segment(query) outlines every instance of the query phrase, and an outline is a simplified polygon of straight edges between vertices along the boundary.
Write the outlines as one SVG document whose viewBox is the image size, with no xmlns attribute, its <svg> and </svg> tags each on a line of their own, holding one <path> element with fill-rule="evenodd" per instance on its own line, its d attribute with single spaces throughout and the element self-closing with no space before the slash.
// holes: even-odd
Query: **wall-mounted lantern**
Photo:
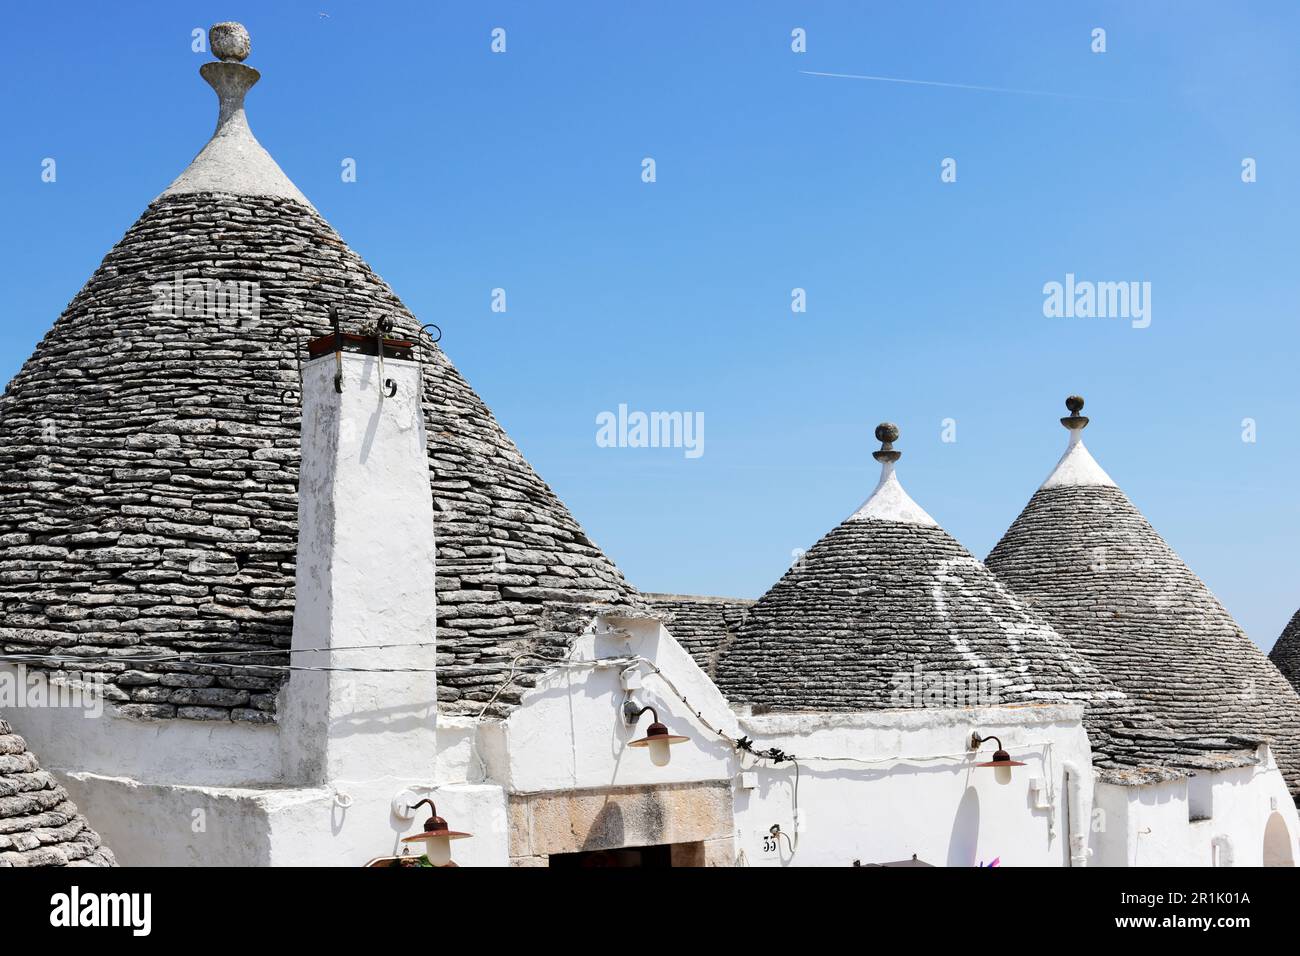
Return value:
<svg viewBox="0 0 1300 956">
<path fill-rule="evenodd" d="M 977 732 L 973 732 L 970 739 L 970 750 L 977 751 L 986 742 L 990 740 L 994 741 L 997 747 L 991 760 L 978 763 L 974 766 L 994 768 L 997 782 L 1001 784 L 1009 783 L 1011 776 L 1011 767 L 1026 766 L 1023 762 L 1013 760 L 1007 751 L 1003 747 L 999 738 L 995 736 L 982 736 Z"/>
<path fill-rule="evenodd" d="M 437 867 L 446 866 L 457 866 L 451 860 L 450 840 L 471 837 L 470 833 L 451 830 L 445 820 L 437 814 L 436 807 L 432 800 L 424 799 L 409 807 L 413 811 L 426 803 L 431 809 L 432 816 L 426 819 L 423 832 L 403 839 L 403 843 L 424 842 L 425 853 L 430 863 Z"/>
<path fill-rule="evenodd" d="M 630 726 L 635 726 L 641 715 L 648 711 L 652 714 L 653 720 L 647 729 L 646 736 L 628 743 L 632 747 L 648 747 L 650 759 L 655 766 L 667 766 L 670 760 L 670 745 L 680 743 L 690 739 L 684 736 L 670 734 L 667 727 L 659 721 L 657 710 L 651 706 L 638 708 L 634 701 L 629 700 L 624 703 L 623 711 L 625 720 Z"/>
</svg>

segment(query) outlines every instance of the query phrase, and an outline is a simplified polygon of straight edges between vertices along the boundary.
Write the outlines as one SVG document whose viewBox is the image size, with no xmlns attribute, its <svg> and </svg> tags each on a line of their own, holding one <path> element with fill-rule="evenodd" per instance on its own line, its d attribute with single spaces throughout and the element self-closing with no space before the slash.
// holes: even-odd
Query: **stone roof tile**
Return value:
<svg viewBox="0 0 1300 956">
<path fill-rule="evenodd" d="M 1065 638 L 996 579 L 984 565 L 914 505 L 883 519 L 864 506 L 823 537 L 749 610 L 737 635 L 723 647 L 714 670 L 717 684 L 732 702 L 772 711 L 854 711 L 1066 702 L 1082 704 L 1096 766 L 1129 783 L 1176 776 L 1207 766 L 1250 764 L 1254 755 L 1224 739 L 1188 740 L 1153 717 L 1072 647 Z M 884 459 L 881 488 L 894 481 L 892 459 Z M 889 493 L 895 502 L 906 496 L 899 487 Z"/>
<path fill-rule="evenodd" d="M 43 769 L 23 738 L 15 733 L 7 721 L 0 719 L 0 868 L 46 866 L 115 866 L 115 858 L 52 775 Z"/>
<path fill-rule="evenodd" d="M 641 592 L 651 612 L 663 615 L 663 622 L 671 634 L 692 656 L 699 665 L 710 677 L 714 676 L 718 656 L 734 638 L 755 601 L 748 599 Z"/>
<path fill-rule="evenodd" d="M 1300 697 L 1196 575 L 1183 562 L 1119 488 L 1097 477 L 1098 470 L 1076 470 L 1076 480 L 1048 483 L 1040 488 L 986 559 L 993 573 L 1053 626 L 1106 677 L 1175 733 L 1195 737 L 1271 740 L 1278 763 L 1293 793 L 1300 793 Z M 1071 450 L 1084 447 L 1077 436 L 1087 421 L 1074 410 L 1072 430 Z"/>
<path fill-rule="evenodd" d="M 0 650 L 97 658 L 81 668 L 106 672 L 126 715 L 147 718 L 267 720 L 282 678 L 271 672 L 128 660 L 184 652 L 231 652 L 230 663 L 284 664 L 285 658 L 238 654 L 289 647 L 293 622 L 299 440 L 299 367 L 306 341 L 329 332 L 328 308 L 337 305 L 348 327 L 381 316 L 394 320 L 397 335 L 421 342 L 421 323 L 297 191 L 252 136 L 243 113 L 243 97 L 257 73 L 238 62 L 237 54 L 202 71 L 223 98 L 219 130 L 188 171 L 149 207 L 102 262 L 0 397 Z M 497 711 L 512 707 L 529 681 L 526 675 L 497 695 L 499 674 L 462 665 L 505 662 L 522 653 L 556 658 L 598 610 L 640 610 L 640 598 L 537 474 L 440 347 L 421 348 L 427 436 L 438 547 L 439 650 L 452 656 L 438 682 L 443 710 L 476 713 L 491 699 Z M 218 675 L 217 687 L 198 691 L 164 684 L 163 674 Z"/>
<path fill-rule="evenodd" d="M 1298 691 L 1300 691 L 1300 611 L 1297 611 L 1275 643 L 1269 655 L 1270 659 Z"/>
</svg>

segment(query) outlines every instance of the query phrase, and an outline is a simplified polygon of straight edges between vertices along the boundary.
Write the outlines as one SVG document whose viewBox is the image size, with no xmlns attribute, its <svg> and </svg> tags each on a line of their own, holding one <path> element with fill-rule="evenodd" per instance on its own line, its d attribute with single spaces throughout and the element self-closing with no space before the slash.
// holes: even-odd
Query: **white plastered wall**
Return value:
<svg viewBox="0 0 1300 956">
<path fill-rule="evenodd" d="M 1067 766 L 1090 778 L 1090 752 L 1076 706 L 1043 705 L 1018 708 L 928 709 L 844 715 L 772 715 L 742 719 L 742 730 L 763 746 L 774 744 L 800 757 L 797 816 L 794 807 L 795 769 L 789 764 L 757 774 L 757 787 L 736 794 L 738 849 L 750 865 L 852 865 L 903 861 L 913 857 L 936 866 L 1016 865 L 1068 866 Z M 998 736 L 1013 758 L 1026 764 L 1008 772 L 975 766 L 991 757 L 991 743 L 975 755 L 966 746 L 972 732 Z M 1075 821 L 1087 820 L 1090 787 L 1084 786 L 1080 804 L 1071 808 Z M 769 839 L 773 824 L 799 840 Z"/>
<path fill-rule="evenodd" d="M 475 836 L 454 846 L 461 865 L 504 865 L 510 857 L 507 794 L 727 780 L 734 796 L 736 861 L 750 865 L 844 865 L 918 858 L 939 865 L 971 865 L 997 858 L 1005 865 L 1066 865 L 1068 827 L 1085 826 L 1094 853 L 1088 865 L 1261 865 L 1268 819 L 1280 814 L 1300 860 L 1300 820 L 1267 748 L 1260 748 L 1260 765 L 1210 774 L 1212 810 L 1209 820 L 1189 822 L 1187 780 L 1138 787 L 1097 784 L 1094 813 L 1089 755 L 1077 708 L 1058 706 L 737 717 L 694 661 L 658 623 L 647 621 L 619 628 L 625 636 L 585 635 L 571 659 L 643 657 L 655 663 L 691 703 L 689 709 L 644 665 L 634 699 L 657 706 L 661 720 L 691 741 L 675 746 L 669 767 L 653 767 L 645 751 L 626 744 L 644 732 L 648 714 L 632 729 L 622 721 L 622 666 L 564 669 L 546 676 L 507 721 L 439 717 L 434 792 L 407 775 L 300 788 L 277 787 L 279 736 L 276 727 L 188 721 L 144 722 L 113 717 L 111 704 L 97 720 L 68 709 L 23 709 L 10 713 L 126 864 L 200 865 L 357 864 L 382 853 L 400 852 L 399 840 L 414 824 L 391 815 L 391 799 L 406 786 L 436 799 L 441 814 Z M 754 788 L 740 787 L 741 761 L 711 727 L 801 756 L 799 823 L 793 813 L 793 764 L 755 768 Z M 961 751 L 971 730 L 1000 737 L 1015 758 L 1026 762 L 1006 784 Z M 1087 776 L 1081 801 L 1067 813 L 1066 765 Z M 792 857 L 785 837 L 769 841 L 771 825 L 800 840 Z"/>
<path fill-rule="evenodd" d="M 506 721 L 441 723 L 438 779 L 498 782 L 514 795 L 623 786 L 652 788 L 722 780 L 732 789 L 735 820 L 733 859 L 742 865 L 846 865 L 919 858 L 938 865 L 973 865 L 998 859 L 1005 865 L 1068 865 L 1066 767 L 1084 777 L 1073 815 L 1082 827 L 1091 816 L 1091 753 L 1076 705 L 911 710 L 860 714 L 792 714 L 737 718 L 712 682 L 664 627 L 653 621 L 615 623 L 622 636 L 601 635 L 604 623 L 578 641 L 570 660 L 645 658 L 632 698 L 640 705 L 653 704 L 671 732 L 690 739 L 673 747 L 669 766 L 655 767 L 644 750 L 627 745 L 645 732 L 649 713 L 632 729 L 622 719 L 624 665 L 572 666 L 544 677 Z M 799 824 L 793 814 L 793 765 L 766 766 L 750 757 L 741 758 L 715 729 L 734 739 L 749 735 L 756 749 L 776 747 L 800 757 Z M 967 748 L 972 731 L 999 736 L 1014 758 L 1025 762 L 1003 783 L 998 771 L 973 765 L 991 756 L 991 743 L 976 758 Z M 773 823 L 799 844 L 793 855 L 785 838 L 769 840 Z M 741 768 L 755 773 L 753 789 L 741 786 Z M 690 702 L 686 707 L 654 667 Z"/>
<path fill-rule="evenodd" d="M 1270 819 L 1279 816 L 1293 860 L 1300 860 L 1300 817 L 1268 747 L 1258 749 L 1256 765 L 1200 774 L 1196 780 L 1181 779 L 1138 787 L 1098 783 L 1096 803 L 1099 813 L 1092 823 L 1094 855 L 1096 866 L 1262 866 L 1265 861 L 1265 835 Z M 1209 817 L 1193 820 L 1188 795 L 1193 786 L 1209 789 Z"/>
<path fill-rule="evenodd" d="M 111 703 L 91 719 L 76 709 L 42 708 L 19 712 L 14 720 L 124 864 L 168 865 L 356 864 L 399 850 L 401 836 L 416 831 L 429 811 L 425 806 L 408 819 L 393 812 L 394 797 L 408 790 L 423 797 L 434 779 L 436 686 L 433 673 L 296 673 L 280 696 L 281 725 L 185 720 L 143 721 L 118 717 Z M 396 395 L 379 399 L 377 359 L 350 354 L 343 356 L 344 392 L 333 391 L 333 360 L 310 361 L 304 369 L 304 469 L 300 494 L 310 510 L 303 523 L 308 560 L 300 561 L 294 647 L 402 645 L 364 651 L 294 654 L 294 664 L 432 668 L 435 659 L 432 506 L 429 494 L 418 363 L 389 360 L 384 376 L 397 382 Z M 439 811 L 476 835 L 456 847 L 458 860 L 481 865 L 506 862 L 505 798 L 500 787 L 463 785 L 441 788 L 435 796 Z"/>
</svg>

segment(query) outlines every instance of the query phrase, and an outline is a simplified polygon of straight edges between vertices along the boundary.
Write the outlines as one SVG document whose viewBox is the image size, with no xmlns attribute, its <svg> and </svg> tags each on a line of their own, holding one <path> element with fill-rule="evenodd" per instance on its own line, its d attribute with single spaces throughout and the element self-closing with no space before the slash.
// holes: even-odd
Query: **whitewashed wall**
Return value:
<svg viewBox="0 0 1300 956">
<path fill-rule="evenodd" d="M 473 779 L 485 775 L 517 793 L 633 785 L 657 786 L 707 780 L 726 780 L 734 788 L 736 861 L 752 865 L 847 865 L 919 857 L 937 865 L 973 865 L 999 858 L 1006 865 L 1065 865 L 1068 859 L 1065 825 L 1065 765 L 1071 762 L 1088 778 L 1080 819 L 1086 824 L 1090 811 L 1090 754 L 1078 707 L 1060 706 L 736 717 L 706 675 L 662 626 L 646 621 L 628 639 L 589 635 L 577 644 L 573 658 L 640 656 L 653 661 L 690 702 L 689 709 L 647 668 L 641 668 L 642 688 L 632 693 L 638 704 L 654 704 L 671 732 L 688 735 L 691 741 L 674 746 L 669 767 L 653 767 L 645 751 L 626 746 L 645 731 L 648 713 L 634 731 L 624 725 L 620 711 L 625 697 L 618 668 L 565 670 L 545 679 L 499 729 L 445 725 L 439 735 L 440 774 Z M 710 728 L 721 728 L 729 737 L 751 736 L 759 750 L 774 746 L 801 756 L 799 843 L 793 856 L 786 840 L 769 840 L 772 824 L 793 838 L 793 764 L 770 767 L 738 754 Z M 1003 784 L 992 769 L 976 768 L 966 743 L 975 731 L 1000 737 L 1015 758 L 1026 762 Z M 755 772 L 756 788 L 741 787 L 741 767 Z M 1030 792 L 1030 778 L 1042 780 L 1042 808 Z M 978 760 L 991 758 L 992 744 L 986 744 Z"/>
<path fill-rule="evenodd" d="M 23 713 L 19 723 L 52 770 L 62 771 L 73 797 L 123 863 L 182 865 L 358 864 L 398 849 L 400 836 L 417 830 L 428 809 L 408 819 L 392 811 L 395 794 L 434 781 L 436 688 L 433 673 L 296 673 L 281 694 L 279 727 L 215 721 L 137 721 L 117 717 L 110 703 L 101 716 L 86 719 L 78 711 L 47 708 Z M 343 392 L 334 390 L 334 363 L 313 361 L 304 368 L 303 467 L 300 488 L 303 530 L 293 648 L 389 645 L 382 650 L 295 654 L 294 664 L 434 667 L 434 538 L 418 363 L 386 362 L 385 376 L 397 382 L 396 395 L 380 399 L 376 358 L 345 354 Z M 449 792 L 446 801 L 465 805 L 464 817 L 482 821 L 482 839 L 466 852 L 484 861 L 504 862 L 503 797 L 499 787 Z"/>
<path fill-rule="evenodd" d="M 1263 863 L 1265 829 L 1275 813 L 1287 829 L 1293 856 L 1300 860 L 1300 819 L 1266 747 L 1257 766 L 1210 774 L 1211 819 L 1189 822 L 1187 780 L 1146 787 L 1096 786 L 1094 814 L 1089 750 L 1076 707 L 1055 706 L 737 717 L 705 674 L 663 627 L 651 621 L 626 624 L 629 636 L 589 634 L 579 641 L 572 658 L 643 657 L 657 664 L 691 703 L 689 709 L 644 665 L 634 700 L 654 704 L 670 729 L 691 739 L 674 747 L 669 767 L 653 767 L 645 750 L 626 746 L 645 731 L 649 714 L 633 729 L 623 724 L 621 667 L 569 669 L 549 674 L 506 721 L 439 717 L 432 785 L 414 786 L 414 798 L 431 795 L 452 825 L 475 835 L 453 845 L 456 862 L 469 866 L 505 865 L 511 857 L 508 794 L 725 781 L 731 789 L 735 815 L 734 860 L 742 865 L 846 865 L 918 858 L 937 865 L 1067 865 L 1069 827 L 1090 838 L 1093 865 L 1205 865 L 1229 859 L 1237 866 Z M 98 719 L 67 709 L 16 710 L 9 714 L 126 865 L 358 865 L 375 856 L 400 852 L 400 837 L 418 829 L 427 807 L 408 820 L 391 813 L 393 797 L 424 778 L 419 766 L 429 755 L 378 745 L 370 774 L 317 787 L 279 786 L 281 736 L 276 727 L 186 721 L 144 722 L 116 718 L 110 704 Z M 799 819 L 793 812 L 793 764 L 765 767 L 740 757 L 710 727 L 800 756 Z M 1005 783 L 964 750 L 972 730 L 999 736 L 1015 758 L 1026 762 Z M 1067 814 L 1067 765 L 1083 777 L 1082 792 Z M 772 824 L 799 843 L 793 855 L 787 839 L 770 840 Z M 741 769 L 754 772 L 753 788 L 742 785 Z"/>
<path fill-rule="evenodd" d="M 690 741 L 672 747 L 670 766 L 653 767 L 645 748 L 630 748 L 628 743 L 643 736 L 653 717 L 646 712 L 635 728 L 626 726 L 621 712 L 626 695 L 620 682 L 621 666 L 598 669 L 567 669 L 549 675 L 523 697 L 522 705 L 504 722 L 500 743 L 485 755 L 491 777 L 515 793 L 725 779 L 731 776 L 730 745 L 707 730 L 658 677 L 639 667 L 642 685 L 632 696 L 641 705 L 653 705 L 671 733 L 687 735 Z M 655 662 L 703 717 L 734 737 L 736 722 L 724 698 L 691 657 L 657 621 L 621 622 L 629 637 L 587 635 L 577 640 L 572 659 L 643 657 Z"/>
<path fill-rule="evenodd" d="M 116 717 L 113 702 L 100 700 L 96 706 L 87 709 L 68 707 L 24 707 L 7 709 L 4 716 L 28 739 L 43 765 L 152 782 L 201 785 L 248 786 L 269 784 L 280 778 L 281 756 L 275 726 L 229 721 L 200 721 L 184 720 L 146 721 Z M 19 678 L 17 669 L 0 663 L 0 669 Z M 46 680 L 38 671 L 27 671 L 28 679 Z"/>
<path fill-rule="evenodd" d="M 742 729 L 761 746 L 774 745 L 804 758 L 800 760 L 798 821 L 793 806 L 795 774 L 790 764 L 757 773 L 758 787 L 736 793 L 738 850 L 749 865 L 845 865 L 893 862 L 913 857 L 937 866 L 973 866 L 998 860 L 1005 866 L 1068 866 L 1065 767 L 1071 764 L 1090 777 L 1089 749 L 1077 706 L 1052 706 L 1018 708 L 936 709 L 844 715 L 772 715 L 741 720 Z M 1005 773 L 974 765 L 991 758 L 993 745 L 985 744 L 976 757 L 965 746 L 974 730 L 999 737 L 1014 759 L 1027 764 Z M 787 834 L 799 831 L 796 851 L 785 839 L 766 839 L 775 823 Z M 1074 816 L 1086 822 L 1089 809 L 1086 798 Z M 1041 790 L 1031 794 L 1030 780 L 1041 781 Z"/>
<path fill-rule="evenodd" d="M 1099 810 L 1093 841 L 1095 866 L 1260 866 L 1264 864 L 1265 831 L 1271 817 L 1277 815 L 1285 828 L 1293 860 L 1300 861 L 1300 816 L 1267 747 L 1261 747 L 1258 766 L 1232 769 L 1204 775 L 1191 787 L 1208 783 L 1211 795 L 1209 819 L 1190 820 L 1188 779 L 1184 779 L 1141 787 L 1121 787 L 1105 784 L 1098 785 L 1096 799 Z"/>
</svg>

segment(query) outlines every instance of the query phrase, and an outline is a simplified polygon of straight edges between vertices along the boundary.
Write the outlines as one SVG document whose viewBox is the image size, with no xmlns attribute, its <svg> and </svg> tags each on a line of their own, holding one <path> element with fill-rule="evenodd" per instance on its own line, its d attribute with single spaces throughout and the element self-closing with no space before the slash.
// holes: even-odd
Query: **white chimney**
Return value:
<svg viewBox="0 0 1300 956">
<path fill-rule="evenodd" d="M 299 785 L 386 778 L 432 782 L 435 754 L 435 543 L 433 510 L 421 394 L 420 365 L 407 350 L 385 346 L 381 362 L 376 336 L 342 336 L 345 351 L 336 352 L 334 335 L 313 341 L 303 368 L 299 526 L 292 664 L 302 666 L 425 669 L 421 672 L 294 671 L 282 698 L 281 736 L 288 782 Z"/>
</svg>

